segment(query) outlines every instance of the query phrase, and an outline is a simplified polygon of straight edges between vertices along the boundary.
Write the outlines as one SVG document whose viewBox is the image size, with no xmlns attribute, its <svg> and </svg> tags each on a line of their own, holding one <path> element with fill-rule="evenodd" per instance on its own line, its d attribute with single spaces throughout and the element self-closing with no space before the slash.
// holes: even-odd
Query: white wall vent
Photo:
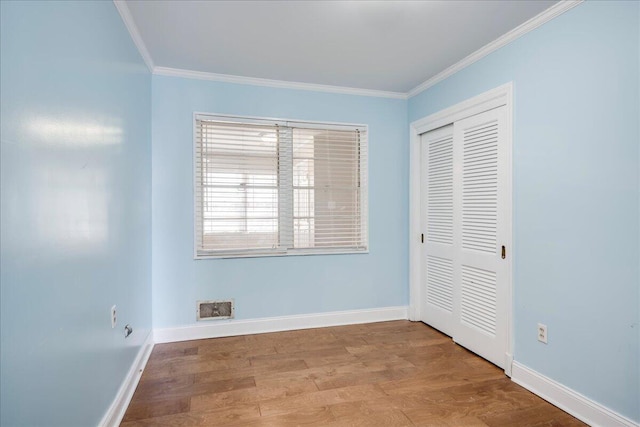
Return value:
<svg viewBox="0 0 640 427">
<path fill-rule="evenodd" d="M 197 301 L 197 320 L 210 320 L 234 318 L 234 299 L 230 300 L 219 300 Z"/>
</svg>

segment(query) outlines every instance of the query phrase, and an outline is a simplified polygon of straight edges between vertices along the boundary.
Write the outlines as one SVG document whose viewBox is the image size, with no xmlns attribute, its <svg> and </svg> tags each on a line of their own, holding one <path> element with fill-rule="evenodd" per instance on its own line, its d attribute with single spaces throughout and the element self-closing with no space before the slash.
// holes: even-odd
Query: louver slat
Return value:
<svg viewBox="0 0 640 427">
<path fill-rule="evenodd" d="M 428 303 L 437 306 L 450 313 L 453 305 L 453 264 L 452 260 L 442 258 L 433 256 L 427 256 L 427 293 L 426 298 Z"/>
<path fill-rule="evenodd" d="M 491 335 L 495 335 L 496 329 L 496 273 L 473 267 L 463 265 L 462 270 L 461 293 L 461 318 L 464 323 L 471 325 Z"/>
<path fill-rule="evenodd" d="M 451 245 L 453 241 L 453 135 L 448 136 L 429 142 L 429 155 L 427 169 L 427 231 L 426 235 L 427 241 Z"/>
<path fill-rule="evenodd" d="M 497 207 L 498 183 L 497 177 L 498 167 L 498 123 L 494 122 L 466 130 L 463 135 L 463 165 L 462 188 L 462 248 L 488 253 L 496 253 Z"/>
</svg>

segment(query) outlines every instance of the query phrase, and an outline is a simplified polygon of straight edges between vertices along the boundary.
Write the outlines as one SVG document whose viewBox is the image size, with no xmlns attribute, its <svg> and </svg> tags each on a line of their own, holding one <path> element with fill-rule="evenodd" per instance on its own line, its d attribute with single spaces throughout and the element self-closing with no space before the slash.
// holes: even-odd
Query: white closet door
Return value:
<svg viewBox="0 0 640 427">
<path fill-rule="evenodd" d="M 425 230 L 422 262 L 424 295 L 422 312 L 425 316 L 423 320 L 434 327 L 449 335 L 453 335 L 453 294 L 455 250 L 454 245 L 454 161 L 453 126 L 449 125 L 422 135 L 421 145 L 422 155 L 421 185 L 422 197 L 422 229 Z"/>
<path fill-rule="evenodd" d="M 456 284 L 454 312 L 457 320 L 454 338 L 456 342 L 501 367 L 506 367 L 507 333 L 508 262 L 502 258 L 502 245 L 508 241 L 507 217 L 510 213 L 506 195 L 508 174 L 506 150 L 506 109 L 501 107 L 459 121 L 454 124 L 454 133 L 456 166 L 454 212 L 455 232 L 459 246 L 458 261 L 460 279 Z"/>
<path fill-rule="evenodd" d="M 502 258 L 502 246 L 510 238 L 507 226 L 511 210 L 507 204 L 508 178 L 506 136 L 506 108 L 500 107 L 456 122 L 452 125 L 422 134 L 422 220 L 425 233 L 422 264 L 424 281 L 423 321 L 453 337 L 454 341 L 501 367 L 506 366 L 507 332 L 508 262 Z"/>
</svg>

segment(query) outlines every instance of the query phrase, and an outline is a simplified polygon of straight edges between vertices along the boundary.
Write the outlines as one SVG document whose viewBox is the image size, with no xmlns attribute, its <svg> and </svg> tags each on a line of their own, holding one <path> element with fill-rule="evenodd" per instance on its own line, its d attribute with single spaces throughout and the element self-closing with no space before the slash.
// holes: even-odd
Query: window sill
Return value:
<svg viewBox="0 0 640 427">
<path fill-rule="evenodd" d="M 277 252 L 267 253 L 263 252 L 235 254 L 227 253 L 200 255 L 195 254 L 193 260 L 227 259 L 242 258 L 253 258 L 276 257 L 302 256 L 317 255 L 348 255 L 369 254 L 369 249 L 355 250 L 335 249 L 337 250 L 305 250 L 302 249 L 298 250 L 291 250 L 284 252 Z"/>
</svg>

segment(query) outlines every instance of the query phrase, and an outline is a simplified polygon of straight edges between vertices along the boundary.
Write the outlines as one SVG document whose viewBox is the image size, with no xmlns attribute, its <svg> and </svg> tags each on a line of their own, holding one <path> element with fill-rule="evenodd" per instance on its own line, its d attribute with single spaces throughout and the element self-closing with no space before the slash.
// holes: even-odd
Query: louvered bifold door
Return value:
<svg viewBox="0 0 640 427">
<path fill-rule="evenodd" d="M 459 277 L 454 291 L 455 341 L 499 366 L 504 368 L 507 340 L 507 262 L 502 259 L 502 246 L 507 240 L 507 216 L 509 208 L 506 204 L 506 196 L 508 173 L 506 153 L 506 110 L 504 106 L 459 121 L 454 124 L 454 156 L 456 165 L 454 210 L 455 226 L 454 239 L 459 247 L 456 270 Z"/>
<path fill-rule="evenodd" d="M 423 281 L 422 314 L 425 322 L 449 335 L 453 335 L 453 317 L 454 271 L 457 253 L 454 240 L 454 156 L 453 127 L 452 125 L 423 134 L 421 138 L 422 165 L 421 174 L 421 198 L 422 202 L 421 213 L 422 228 L 425 232 L 423 236 L 422 275 Z"/>
</svg>

